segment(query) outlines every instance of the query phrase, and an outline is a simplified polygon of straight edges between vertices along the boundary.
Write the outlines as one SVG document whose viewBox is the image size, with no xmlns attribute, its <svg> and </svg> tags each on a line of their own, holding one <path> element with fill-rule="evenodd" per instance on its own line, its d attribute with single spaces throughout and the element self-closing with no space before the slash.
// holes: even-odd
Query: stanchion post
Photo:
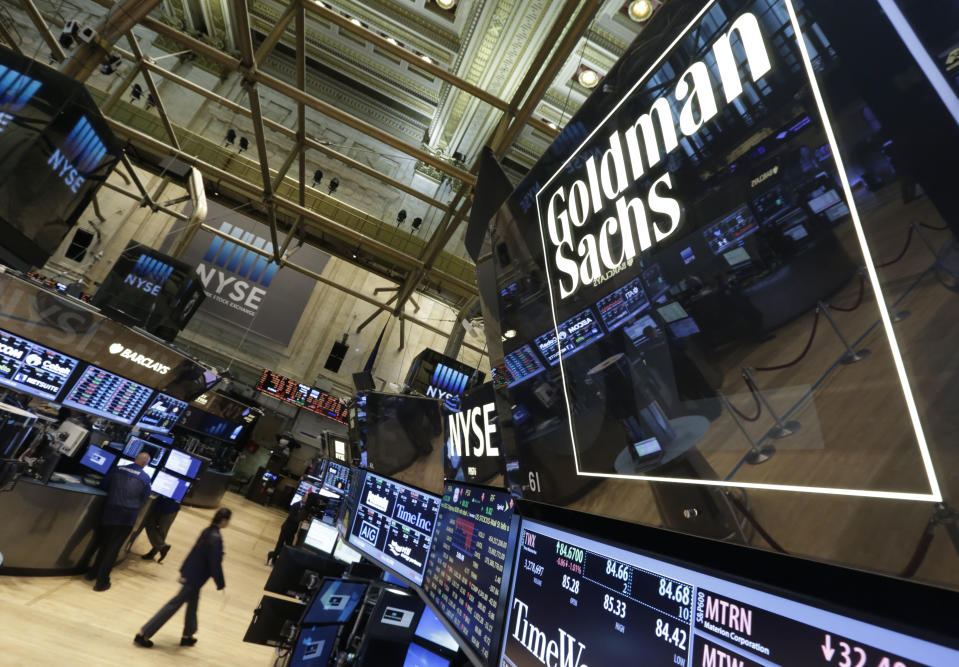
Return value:
<svg viewBox="0 0 959 667">
<path fill-rule="evenodd" d="M 820 301 L 818 307 L 827 320 L 846 349 L 846 351 L 840 359 L 840 363 L 847 365 L 860 361 L 870 356 L 871 351 L 867 349 L 855 350 L 842 333 L 832 316 L 829 308 L 824 302 Z"/>
<path fill-rule="evenodd" d="M 749 368 L 743 368 L 742 375 L 747 384 L 751 387 L 762 404 L 764 408 L 768 411 L 775 421 L 775 425 L 767 432 L 767 437 L 777 439 L 781 439 L 789 436 L 800 430 L 801 426 L 800 422 L 793 420 L 783 421 L 772 407 L 755 381 Z"/>
<path fill-rule="evenodd" d="M 770 459 L 775 452 L 775 447 L 771 444 L 766 444 L 760 447 L 755 442 L 746 430 L 741 421 L 723 393 L 719 392 L 720 399 L 729 413 L 732 417 L 734 422 L 748 442 L 750 446 L 749 452 L 745 455 L 745 461 L 750 464 L 757 465 Z"/>
</svg>

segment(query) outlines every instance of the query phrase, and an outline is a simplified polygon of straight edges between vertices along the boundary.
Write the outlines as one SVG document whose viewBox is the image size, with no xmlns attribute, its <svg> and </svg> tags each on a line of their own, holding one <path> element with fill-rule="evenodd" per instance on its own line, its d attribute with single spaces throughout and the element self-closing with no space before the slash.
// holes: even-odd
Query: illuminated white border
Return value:
<svg viewBox="0 0 959 667">
<path fill-rule="evenodd" d="M 814 493 L 845 496 L 939 502 L 943 499 L 910 385 L 888 311 L 844 167 L 795 10 L 791 0 L 782 0 L 787 9 L 811 88 L 836 165 L 846 201 L 863 255 L 868 276 L 876 298 L 881 320 L 887 336 L 895 368 L 901 383 L 908 413 L 914 429 L 921 457 L 930 487 L 930 493 L 917 493 L 747 482 L 741 482 L 589 472 L 580 470 L 576 440 L 559 337 L 558 323 L 548 260 L 544 262 L 555 333 L 557 338 L 559 361 L 576 473 L 580 476 L 664 482 L 699 485 Z M 686 34 L 717 1 L 710 0 L 704 6 L 595 128 L 537 192 L 536 201 L 538 222 L 544 258 L 548 258 L 539 196 L 633 93 L 646 80 Z"/>
</svg>

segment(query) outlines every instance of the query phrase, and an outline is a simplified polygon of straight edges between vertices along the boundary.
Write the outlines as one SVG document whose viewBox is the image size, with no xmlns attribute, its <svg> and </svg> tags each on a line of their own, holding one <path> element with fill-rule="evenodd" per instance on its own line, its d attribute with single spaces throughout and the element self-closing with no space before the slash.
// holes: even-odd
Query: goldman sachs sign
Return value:
<svg viewBox="0 0 959 667">
<path fill-rule="evenodd" d="M 717 65 L 719 78 L 712 77 L 704 60 L 695 61 L 676 80 L 670 91 L 654 100 L 648 109 L 624 121 L 622 106 L 636 88 L 645 82 L 650 72 L 643 76 L 592 134 L 582 148 L 572 155 L 537 194 L 538 215 L 551 286 L 560 301 L 573 296 L 583 285 L 599 285 L 626 268 L 642 253 L 681 229 L 683 220 L 683 203 L 673 194 L 674 182 L 667 167 L 669 154 L 680 148 L 680 139 L 696 137 L 703 125 L 719 113 L 720 105 L 730 104 L 743 94 L 743 79 L 733 45 L 744 52 L 746 76 L 755 82 L 773 69 L 761 27 L 754 13 L 743 13 L 713 43 L 710 52 Z"/>
</svg>

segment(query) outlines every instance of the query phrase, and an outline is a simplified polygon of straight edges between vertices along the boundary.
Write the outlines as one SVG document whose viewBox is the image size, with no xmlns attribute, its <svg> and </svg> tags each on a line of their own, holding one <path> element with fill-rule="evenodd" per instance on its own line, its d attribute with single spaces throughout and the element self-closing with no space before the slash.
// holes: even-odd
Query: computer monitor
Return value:
<svg viewBox="0 0 959 667">
<path fill-rule="evenodd" d="M 143 413 L 139 418 L 136 424 L 137 428 L 147 431 L 155 431 L 159 433 L 167 433 L 179 420 L 188 406 L 187 402 L 162 393 L 157 393 L 148 403 Z"/>
<path fill-rule="evenodd" d="M 690 316 L 680 303 L 676 302 L 670 302 L 656 309 L 665 322 L 670 323 L 683 319 Z"/>
<path fill-rule="evenodd" d="M 301 625 L 334 624 L 345 623 L 364 598 L 368 586 L 364 582 L 326 578 L 316 592 L 313 599 L 307 607 L 301 620 Z"/>
<path fill-rule="evenodd" d="M 90 445 L 81 458 L 79 462 L 83 465 L 101 474 L 106 474 L 118 456 L 109 452 L 94 445 Z"/>
<path fill-rule="evenodd" d="M 741 247 L 737 247 L 723 253 L 723 256 L 728 264 L 732 267 L 743 265 L 751 261 L 751 258 L 747 250 Z"/>
<path fill-rule="evenodd" d="M 450 663 L 449 659 L 437 653 L 435 653 L 416 643 L 410 643 L 403 667 L 449 667 Z"/>
<path fill-rule="evenodd" d="M 700 329 L 692 317 L 689 317 L 673 322 L 668 325 L 670 330 L 675 337 L 680 338 L 685 338 L 700 333 Z"/>
<path fill-rule="evenodd" d="M 460 648 L 457 642 L 434 612 L 427 605 L 424 610 L 416 627 L 414 635 L 425 641 L 433 643 L 452 651 L 456 651 Z"/>
<path fill-rule="evenodd" d="M 309 548 L 329 555 L 333 550 L 336 544 L 338 537 L 338 532 L 335 526 L 324 522 L 317 518 L 313 518 L 309 528 L 304 539 L 303 545 Z"/>
<path fill-rule="evenodd" d="M 648 341 L 645 331 L 648 327 L 658 328 L 655 320 L 649 315 L 645 315 L 623 328 L 625 332 L 629 337 L 634 345 L 638 346 Z"/>
<path fill-rule="evenodd" d="M 153 467 L 158 467 L 162 461 L 167 448 L 161 445 L 139 438 L 131 436 L 128 439 L 123 452 L 124 457 L 133 459 L 142 451 L 149 453 L 151 457 L 149 465 Z"/>
<path fill-rule="evenodd" d="M 300 628 L 297 639 L 297 643 L 287 667 L 325 667 L 328 663 L 336 642 L 341 626 L 337 625 L 326 625 Z"/>
<path fill-rule="evenodd" d="M 284 546 L 276 557 L 273 568 L 264 588 L 269 592 L 295 597 L 309 595 L 324 577 L 341 577 L 346 569 L 344 564 L 328 556 L 310 551 L 289 546 Z"/>
<path fill-rule="evenodd" d="M 319 494 L 322 488 L 322 479 L 308 475 L 299 481 L 296 492 L 291 497 L 290 506 L 301 500 L 309 493 L 314 493 Z"/>
<path fill-rule="evenodd" d="M 412 639 L 417 617 L 423 612 L 424 603 L 418 596 L 402 591 L 385 589 L 380 592 L 377 602 L 370 615 L 364 633 L 366 638 L 379 639 L 408 643 Z"/>
<path fill-rule="evenodd" d="M 327 466 L 323 483 L 323 487 L 329 491 L 338 495 L 343 495 L 349 493 L 350 473 L 350 466 L 332 461 L 331 460 Z"/>
<path fill-rule="evenodd" d="M 190 486 L 190 482 L 161 470 L 155 473 L 151 487 L 153 492 L 180 503 Z"/>
<path fill-rule="evenodd" d="M 383 571 L 382 580 L 386 583 L 405 588 L 409 587 L 408 586 L 408 582 L 400 577 L 397 576 L 388 571 Z"/>
<path fill-rule="evenodd" d="M 480 664 L 491 665 L 496 662 L 495 650 L 499 643 L 504 621 L 510 561 L 515 532 L 514 499 L 507 491 L 452 482 L 447 482 L 436 522 L 436 530 L 422 587 L 430 604 L 442 614 L 461 639 L 464 650 L 477 656 Z"/>
<path fill-rule="evenodd" d="M 284 629 L 292 627 L 302 615 L 305 605 L 299 602 L 268 596 L 263 596 L 254 614 L 243 641 L 249 643 L 276 646 L 287 643 L 287 639 L 284 635 Z"/>
<path fill-rule="evenodd" d="M 358 551 L 349 546 L 346 542 L 337 535 L 337 541 L 332 554 L 335 559 L 345 563 L 351 564 L 360 562 L 362 558 L 362 554 Z"/>
<path fill-rule="evenodd" d="M 169 471 L 187 477 L 191 479 L 195 479 L 202 465 L 202 460 L 179 450 L 171 449 L 164 468 Z"/>
</svg>

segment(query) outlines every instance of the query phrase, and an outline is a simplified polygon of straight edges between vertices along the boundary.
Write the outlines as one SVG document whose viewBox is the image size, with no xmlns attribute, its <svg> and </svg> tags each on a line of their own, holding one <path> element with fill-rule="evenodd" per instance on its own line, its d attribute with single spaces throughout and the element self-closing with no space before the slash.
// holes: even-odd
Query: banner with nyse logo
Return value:
<svg viewBox="0 0 959 667">
<path fill-rule="evenodd" d="M 195 266 L 207 297 L 198 311 L 220 318 L 284 345 L 288 345 L 316 283 L 310 278 L 289 268 L 282 268 L 266 256 L 243 247 L 221 236 L 200 229 L 180 260 Z M 268 226 L 213 202 L 208 202 L 207 224 L 244 243 L 272 252 Z M 294 253 L 296 263 L 318 273 L 323 271 L 330 256 L 306 244 Z M 164 244 L 164 249 L 171 247 L 176 235 L 170 235 Z"/>
<path fill-rule="evenodd" d="M 445 455 L 444 459 L 446 479 L 469 482 L 494 484 L 488 481 L 504 472 L 504 465 L 498 416 L 496 408 L 492 381 L 473 389 L 460 397 L 450 397 L 442 402 Z"/>
</svg>

